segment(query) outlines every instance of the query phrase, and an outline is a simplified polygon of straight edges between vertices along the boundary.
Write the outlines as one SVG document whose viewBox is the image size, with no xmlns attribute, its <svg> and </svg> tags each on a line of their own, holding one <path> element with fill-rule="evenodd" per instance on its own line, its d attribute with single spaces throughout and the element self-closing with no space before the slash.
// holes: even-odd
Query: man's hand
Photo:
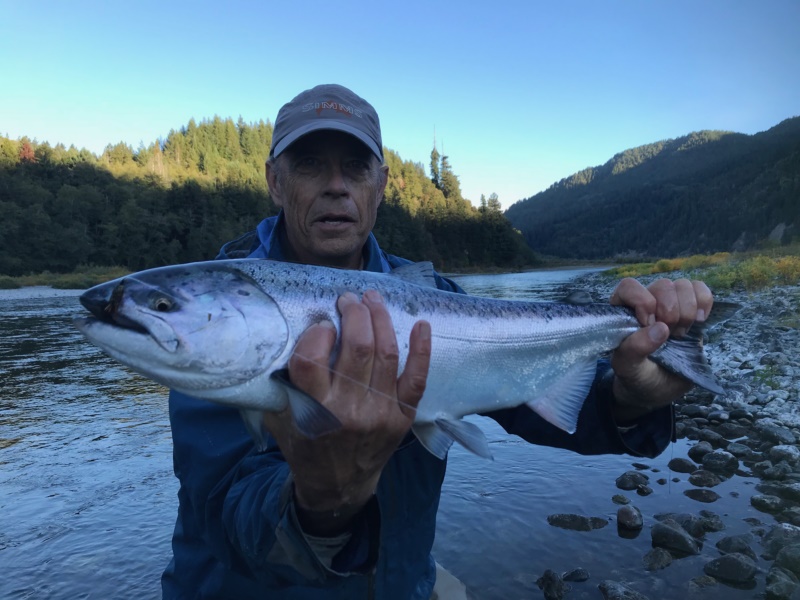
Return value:
<svg viewBox="0 0 800 600">
<path fill-rule="evenodd" d="M 296 386 L 320 402 L 342 422 L 342 429 L 316 439 L 310 439 L 299 433 L 293 425 L 289 410 L 265 416 L 265 424 L 275 438 L 293 473 L 298 514 L 305 531 L 312 534 L 328 535 L 342 531 L 374 493 L 383 468 L 412 425 L 416 410 L 425 388 L 431 353 L 430 325 L 423 321 L 416 323 L 410 335 L 408 356 L 404 372 L 398 377 L 399 350 L 390 316 L 377 292 L 367 291 L 361 303 L 353 293 L 343 294 L 337 304 L 341 317 L 341 343 L 333 371 L 328 368 L 336 340 L 336 331 L 331 323 L 325 322 L 310 327 L 299 339 L 289 363 L 289 376 Z"/>
<path fill-rule="evenodd" d="M 633 308 L 642 328 L 624 340 L 612 355 L 611 364 L 615 374 L 613 390 L 616 399 L 615 414 L 618 422 L 628 421 L 658 408 L 668 405 L 688 391 L 692 384 L 680 377 L 665 371 L 646 357 L 659 348 L 671 335 L 679 337 L 685 334 L 695 321 L 704 322 L 713 307 L 713 296 L 708 287 L 701 281 L 658 279 L 646 288 L 634 279 L 626 278 L 621 281 L 612 294 L 610 301 L 612 305 L 622 305 Z"/>
</svg>

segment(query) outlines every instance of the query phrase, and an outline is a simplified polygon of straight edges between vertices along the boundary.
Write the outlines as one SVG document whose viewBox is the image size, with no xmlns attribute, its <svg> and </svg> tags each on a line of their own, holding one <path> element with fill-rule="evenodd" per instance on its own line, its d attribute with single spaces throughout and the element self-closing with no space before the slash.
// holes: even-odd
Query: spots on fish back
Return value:
<svg viewBox="0 0 800 600">
<path fill-rule="evenodd" d="M 403 308 L 405 312 L 411 316 L 416 316 L 419 312 L 419 305 L 415 298 L 407 298 L 404 304 Z"/>
</svg>

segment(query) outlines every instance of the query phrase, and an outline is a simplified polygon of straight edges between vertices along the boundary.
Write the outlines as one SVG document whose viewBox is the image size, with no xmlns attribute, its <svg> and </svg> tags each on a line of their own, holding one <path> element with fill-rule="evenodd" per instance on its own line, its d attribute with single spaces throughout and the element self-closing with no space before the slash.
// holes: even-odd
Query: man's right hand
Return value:
<svg viewBox="0 0 800 600">
<path fill-rule="evenodd" d="M 390 315 L 377 292 L 367 291 L 361 303 L 353 293 L 345 293 L 337 303 L 341 318 L 341 343 L 333 371 L 328 367 L 336 342 L 336 331 L 331 323 L 325 322 L 310 327 L 299 339 L 289 363 L 289 377 L 296 386 L 320 402 L 342 422 L 342 429 L 315 439 L 309 439 L 298 432 L 292 422 L 289 408 L 281 413 L 268 413 L 264 418 L 265 424 L 276 440 L 293 473 L 298 516 L 306 534 L 333 535 L 347 528 L 350 521 L 369 500 L 376 488 L 383 468 L 412 425 L 418 404 L 425 389 L 431 353 L 430 325 L 424 321 L 417 322 L 410 333 L 408 358 L 403 373 L 398 377 L 399 350 Z"/>
</svg>

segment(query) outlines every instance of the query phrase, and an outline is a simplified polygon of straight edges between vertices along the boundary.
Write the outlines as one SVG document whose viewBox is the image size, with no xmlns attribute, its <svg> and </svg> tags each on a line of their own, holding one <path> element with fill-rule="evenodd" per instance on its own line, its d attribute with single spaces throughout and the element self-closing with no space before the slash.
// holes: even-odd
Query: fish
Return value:
<svg viewBox="0 0 800 600">
<path fill-rule="evenodd" d="M 488 443 L 480 428 L 462 417 L 526 405 L 555 426 L 572 434 L 576 430 L 579 413 L 596 375 L 597 362 L 641 327 L 630 308 L 590 302 L 540 302 L 494 299 L 437 290 L 431 262 L 410 263 L 385 274 L 258 259 L 232 259 L 174 265 L 146 270 L 95 286 L 80 295 L 80 302 L 92 315 L 76 317 L 73 322 L 83 335 L 108 355 L 146 377 L 189 396 L 238 408 L 257 445 L 264 444 L 263 411 L 281 412 L 290 405 L 294 424 L 303 434 L 316 438 L 342 426 L 333 414 L 290 382 L 287 367 L 297 340 L 309 326 L 327 319 L 341 334 L 341 321 L 335 305 L 341 294 L 378 290 L 392 319 L 399 346 L 399 373 L 403 370 L 408 355 L 410 330 L 419 319 L 431 324 L 431 359 L 426 388 L 417 408 L 411 431 L 429 452 L 443 460 L 455 441 L 479 456 L 492 458 Z M 716 394 L 723 392 L 702 351 L 703 328 L 730 316 L 738 307 L 717 302 L 706 324 L 696 324 L 683 339 L 670 339 L 650 357 L 661 366 Z"/>
</svg>

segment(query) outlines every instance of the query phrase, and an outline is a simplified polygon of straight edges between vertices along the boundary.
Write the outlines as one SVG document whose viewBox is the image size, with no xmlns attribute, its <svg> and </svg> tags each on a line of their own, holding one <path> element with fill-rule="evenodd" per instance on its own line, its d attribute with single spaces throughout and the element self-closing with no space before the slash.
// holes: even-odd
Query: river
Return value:
<svg viewBox="0 0 800 600">
<path fill-rule="evenodd" d="M 165 389 L 127 370 L 85 341 L 71 324 L 71 318 L 82 312 L 75 291 L 30 288 L 0 292 L 0 599 L 160 598 L 160 575 L 170 556 L 170 540 L 177 507 L 177 482 L 172 473 L 171 442 Z M 702 564 L 717 554 L 710 542 L 701 556 L 682 559 L 661 572 L 646 573 L 641 558 L 650 548 L 649 528 L 657 512 L 693 512 L 707 507 L 720 514 L 739 515 L 725 533 L 739 533 L 734 523 L 753 513 L 746 494 L 737 492 L 749 481 L 735 478 L 715 488 L 723 497 L 712 505 L 701 505 L 683 495 L 687 481 L 673 483 L 666 463 L 674 456 L 686 456 L 685 441 L 680 441 L 655 460 L 646 460 L 655 492 L 646 498 L 626 493 L 645 515 L 645 530 L 633 540 L 617 535 L 614 480 L 636 460 L 625 456 L 585 457 L 559 450 L 533 446 L 504 433 L 492 420 L 474 417 L 489 437 L 495 461 L 479 459 L 455 445 L 451 451 L 440 509 L 434 553 L 438 561 L 464 581 L 477 600 L 542 598 L 535 581 L 547 568 L 560 572 L 582 566 L 591 576 L 586 583 L 575 583 L 567 598 L 601 598 L 596 584 L 605 579 L 624 581 L 653 600 L 687 599 L 686 581 L 702 572 Z M 499 297 L 553 300 L 553 286 L 565 283 L 588 270 L 556 270 L 514 274 L 455 276 L 469 293 Z M 609 526 L 589 532 L 568 531 L 547 525 L 548 514 L 569 513 L 609 518 Z M 745 599 L 755 593 L 719 586 L 706 590 L 704 598 Z M 660 476 L 668 480 L 664 486 L 654 483 Z"/>
</svg>

